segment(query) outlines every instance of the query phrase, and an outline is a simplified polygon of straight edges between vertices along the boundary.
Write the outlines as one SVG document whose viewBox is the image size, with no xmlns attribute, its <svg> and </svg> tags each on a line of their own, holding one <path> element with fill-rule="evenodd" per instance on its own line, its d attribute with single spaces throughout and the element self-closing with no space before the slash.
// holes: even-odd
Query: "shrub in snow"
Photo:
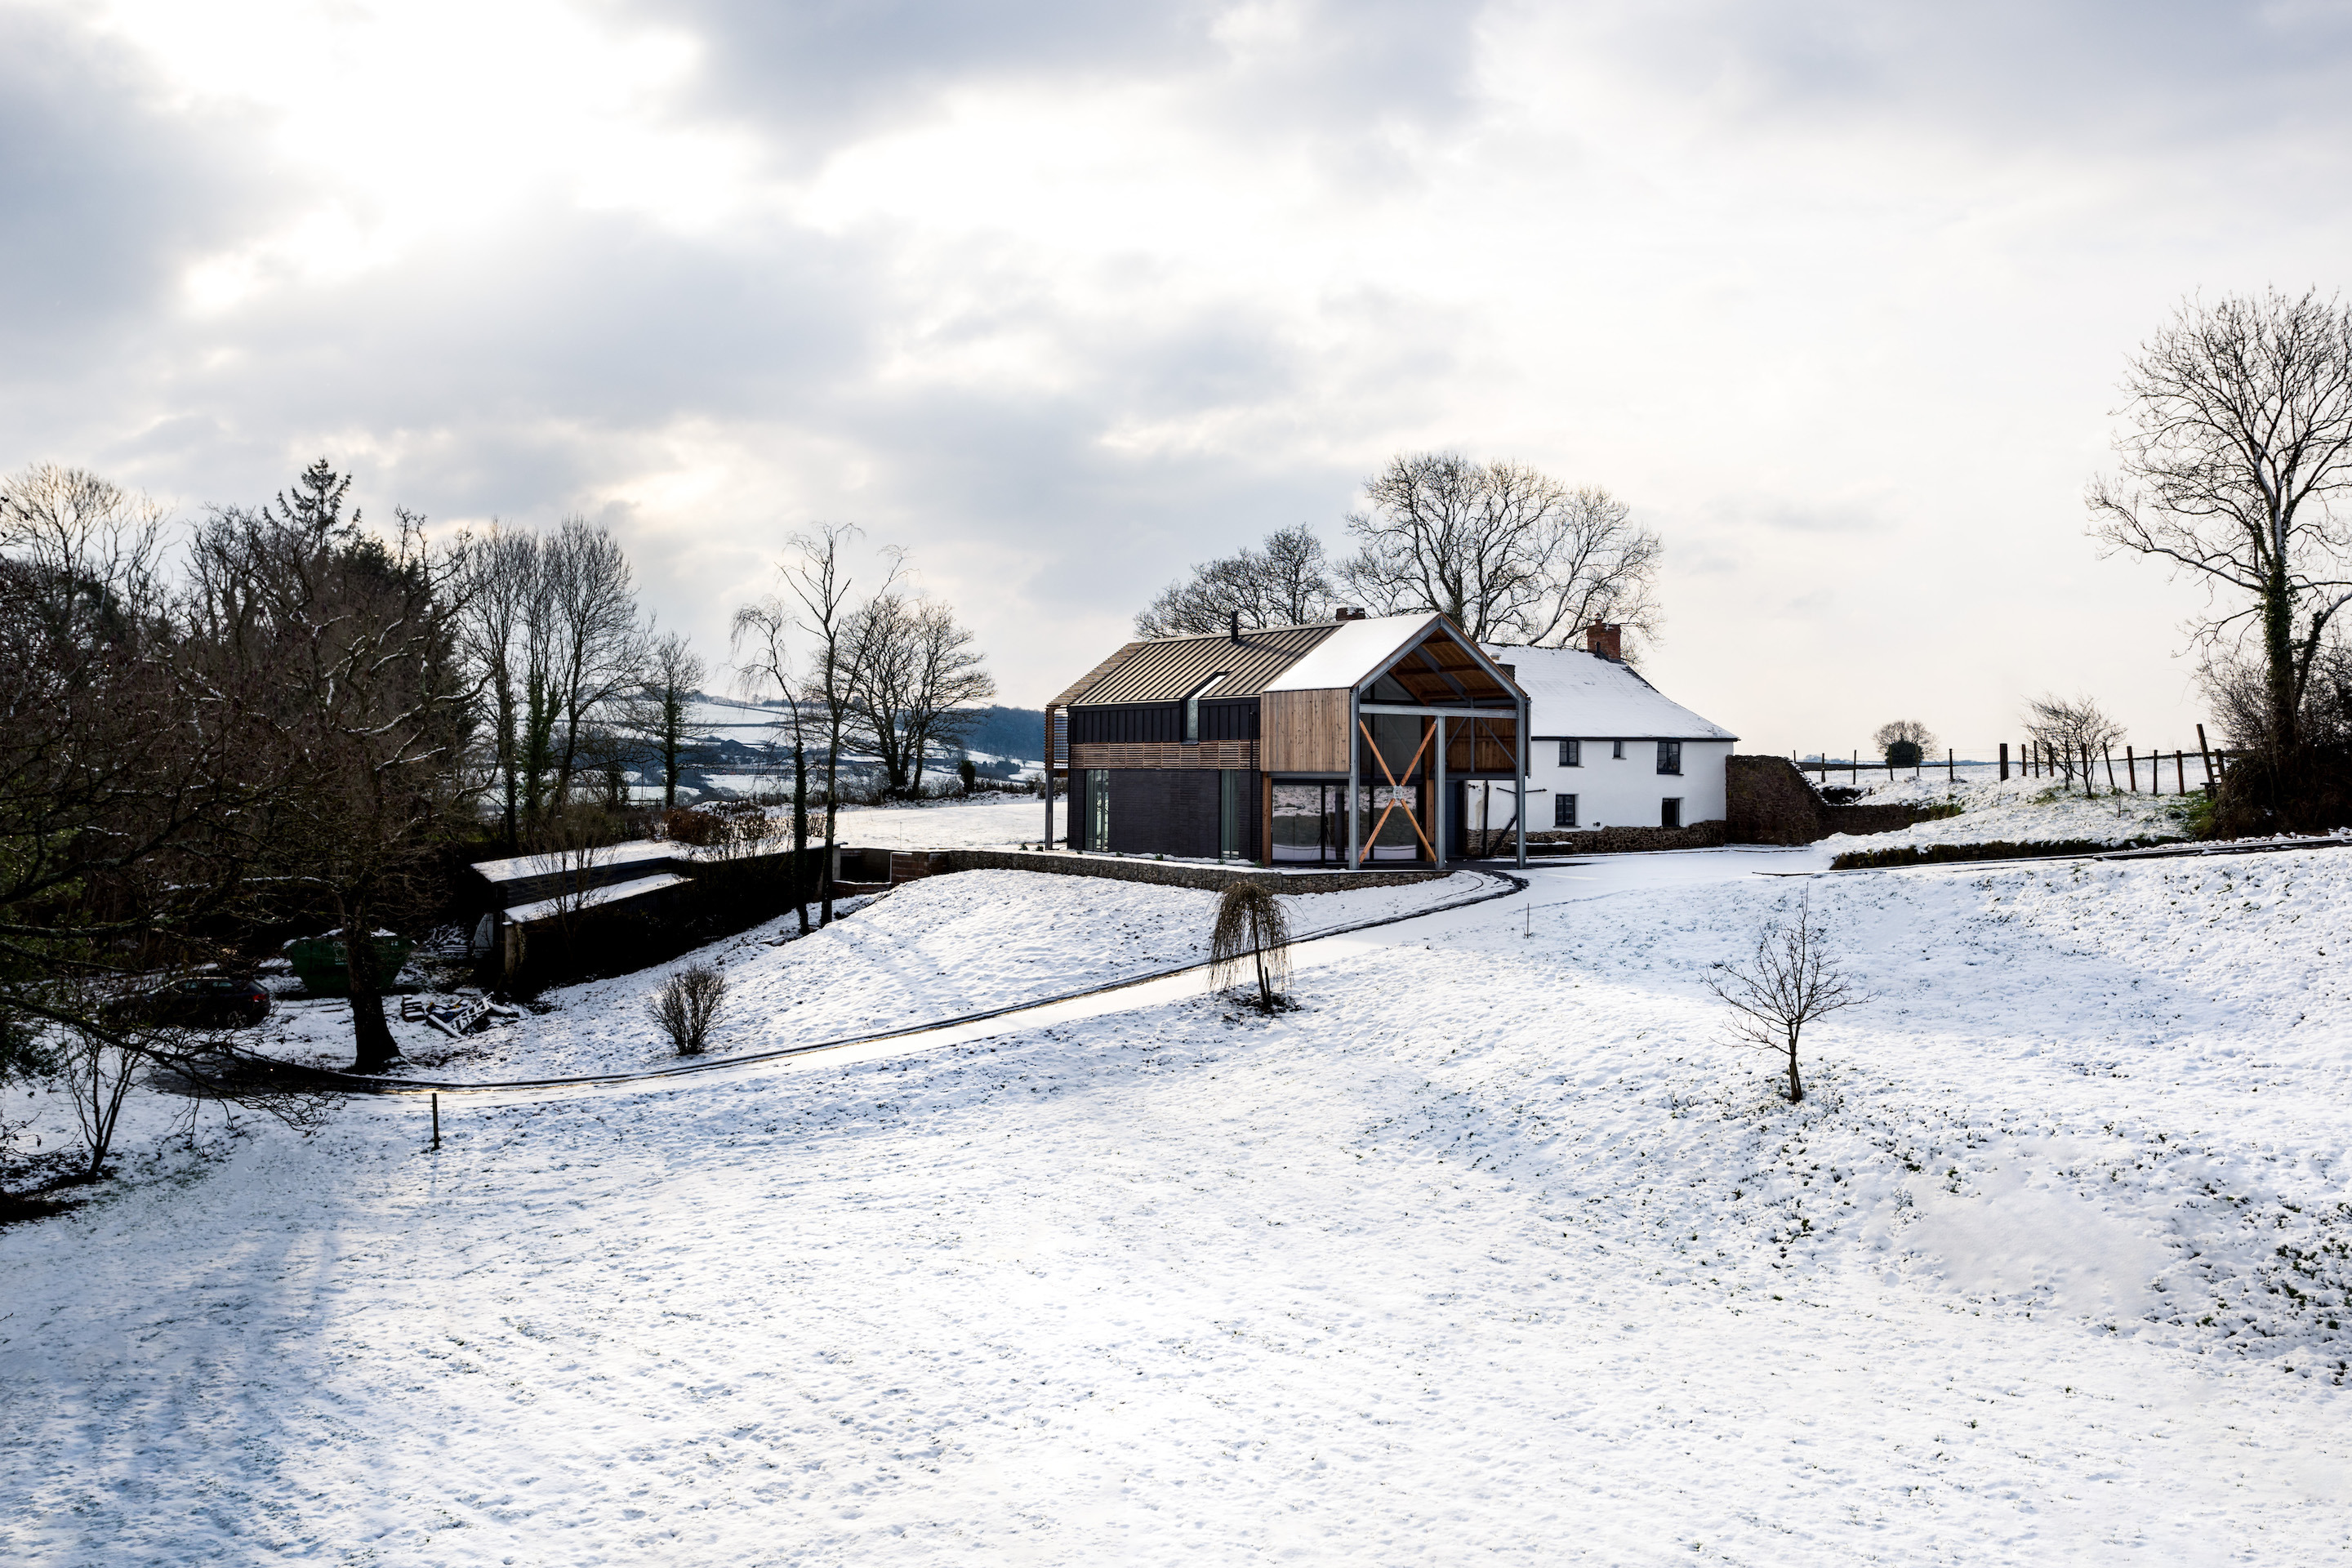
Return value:
<svg viewBox="0 0 2352 1568">
<path fill-rule="evenodd" d="M 1806 1025 L 1829 1013 L 1870 999 L 1852 987 L 1827 952 L 1827 932 L 1811 921 L 1809 888 L 1801 896 L 1794 922 L 1768 922 L 1759 939 L 1753 961 L 1748 965 L 1727 964 L 1706 982 L 1717 996 L 1734 1009 L 1733 1034 L 1743 1042 L 1785 1056 L 1790 1103 L 1804 1099 L 1798 1059 L 1801 1030 Z"/>
<path fill-rule="evenodd" d="M 1897 720 L 1882 726 L 1874 735 L 1874 741 L 1888 765 L 1895 767 L 1918 767 L 1936 744 L 1935 738 L 1924 724 L 1915 720 Z"/>
<path fill-rule="evenodd" d="M 648 1013 L 681 1055 L 701 1054 L 724 1001 L 728 983 L 722 971 L 711 966 L 696 963 L 676 973 L 648 1000 Z"/>
<path fill-rule="evenodd" d="M 1268 1014 L 1288 1005 L 1284 992 L 1289 974 L 1288 946 L 1291 937 L 1286 916 L 1272 890 L 1251 881 L 1236 881 L 1225 889 L 1220 900 L 1211 940 L 1212 988 L 1231 988 L 1254 974 L 1257 992 L 1249 1004 Z"/>
</svg>

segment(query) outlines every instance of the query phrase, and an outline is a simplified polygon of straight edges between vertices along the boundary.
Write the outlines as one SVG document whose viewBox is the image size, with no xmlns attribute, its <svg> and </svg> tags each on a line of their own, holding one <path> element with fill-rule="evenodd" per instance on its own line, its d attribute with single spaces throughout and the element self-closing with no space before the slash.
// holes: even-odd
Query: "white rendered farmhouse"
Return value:
<svg viewBox="0 0 2352 1568">
<path fill-rule="evenodd" d="M 1491 656 L 1509 668 L 1530 700 L 1528 825 L 1531 836 L 1549 837 L 1610 828 L 1679 829 L 1724 820 L 1727 814 L 1727 764 L 1737 740 L 1733 733 L 1666 698 L 1622 659 L 1617 626 L 1590 626 L 1585 648 L 1487 647 Z M 1509 805 L 1497 795 L 1491 803 L 1496 827 L 1508 819 Z M 1474 825 L 1487 801 L 1470 802 Z"/>
</svg>

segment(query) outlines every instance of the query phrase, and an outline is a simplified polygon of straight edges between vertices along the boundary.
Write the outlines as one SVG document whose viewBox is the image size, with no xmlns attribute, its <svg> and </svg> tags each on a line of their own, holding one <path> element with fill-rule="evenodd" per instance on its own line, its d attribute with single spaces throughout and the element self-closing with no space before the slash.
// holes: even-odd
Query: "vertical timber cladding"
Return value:
<svg viewBox="0 0 2352 1568">
<path fill-rule="evenodd" d="M 1345 689 L 1267 692 L 1261 699 L 1260 751 L 1264 769 L 1268 772 L 1345 774 L 1348 766 L 1349 691 Z"/>
</svg>

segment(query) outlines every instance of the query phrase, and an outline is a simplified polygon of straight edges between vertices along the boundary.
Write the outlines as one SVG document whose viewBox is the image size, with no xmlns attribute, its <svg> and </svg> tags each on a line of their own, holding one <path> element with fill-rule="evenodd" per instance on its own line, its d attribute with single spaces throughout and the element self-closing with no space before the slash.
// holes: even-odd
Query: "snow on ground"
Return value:
<svg viewBox="0 0 2352 1568">
<path fill-rule="evenodd" d="M 1538 869 L 1530 894 L 1302 949 L 1298 1013 L 1261 1020 L 1169 980 L 935 1046 L 764 1065 L 647 1089 L 451 1100 L 436 1154 L 415 1102 L 354 1101 L 309 1141 L 261 1123 L 185 1153 L 158 1139 L 82 1214 L 0 1232 L 0 1557 L 34 1563 L 805 1563 L 843 1562 L 2053 1563 L 2342 1562 L 2352 1532 L 2347 1369 L 2352 852 L 1763 878 L 1824 863 L 1811 850 L 1620 857 Z M 1767 1061 L 1730 1047 L 1701 980 L 1805 890 L 1872 1001 L 1809 1034 L 1808 1101 L 1779 1103 Z"/>
<path fill-rule="evenodd" d="M 1044 834 L 1044 801 L 1037 796 L 995 795 L 971 801 L 898 803 L 882 806 L 842 808 L 836 826 L 836 840 L 845 845 L 900 849 L 1009 848 L 1038 842 Z M 1066 802 L 1056 800 L 1056 826 L 1066 831 Z"/>
<path fill-rule="evenodd" d="M 1832 854 L 1914 844 L 2081 841 L 2116 845 L 2134 839 L 2175 839 L 2190 836 L 2181 816 L 2185 796 L 2105 792 L 2091 800 L 2046 778 L 1998 780 L 1996 767 L 1959 768 L 1955 781 L 1941 769 L 1922 770 L 1919 776 L 1874 782 L 1865 769 L 1859 783 L 1867 793 L 1860 804 L 1956 803 L 1963 813 L 1887 834 L 1832 836 L 1820 846 Z M 1833 772 L 1826 782 L 1833 788 L 1845 782 Z M 2173 781 L 2168 770 L 2163 779 L 2168 790 Z"/>
<path fill-rule="evenodd" d="M 714 956 L 730 978 L 729 1007 L 710 1037 L 708 1057 L 805 1044 L 991 1009 L 1204 960 L 1218 893 L 1096 879 L 991 869 L 909 881 L 881 899 L 842 905 L 850 915 L 803 939 L 789 914 L 702 952 L 624 976 L 551 990 L 535 1003 L 532 1016 L 459 1042 L 421 1023 L 394 1023 L 395 1034 L 418 1075 L 440 1081 L 484 1081 L 637 1070 L 679 1060 L 645 1014 L 643 999 L 679 967 Z M 1295 929 L 1302 934 L 1441 905 L 1488 890 L 1486 879 L 1461 874 L 1430 882 L 1284 899 Z M 265 1027 L 241 1037 L 247 1047 L 285 1059 L 342 1068 L 352 1053 L 347 1002 L 284 998 Z"/>
</svg>

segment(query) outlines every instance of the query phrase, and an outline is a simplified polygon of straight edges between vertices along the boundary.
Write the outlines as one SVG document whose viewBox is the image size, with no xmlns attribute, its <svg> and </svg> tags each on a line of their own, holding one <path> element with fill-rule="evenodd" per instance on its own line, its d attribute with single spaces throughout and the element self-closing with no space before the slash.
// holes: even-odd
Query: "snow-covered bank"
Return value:
<svg viewBox="0 0 2352 1568">
<path fill-rule="evenodd" d="M 359 1102 L 309 1142 L 265 1126 L 113 1190 L 81 1215 L 0 1232 L 10 1289 L 0 1329 L 0 1556 L 33 1562 L 1040 1563 L 2271 1563 L 2340 1559 L 2352 1525 L 2342 1318 L 2352 1094 L 2351 854 L 1898 872 L 1813 880 L 1814 910 L 1874 1001 L 1812 1034 L 1807 1104 L 1775 1102 L 1767 1063 L 1730 1048 L 1700 980 L 1809 884 L 1729 874 L 1820 863 L 1796 852 L 1634 857 L 1537 870 L 1531 895 L 1332 942 L 1298 980 L 1307 1011 L 1263 1021 L 1197 996 L 851 1066 L 808 1060 L 661 1088 L 445 1110 L 445 1149 L 426 1153 L 423 1106 Z"/>
<path fill-rule="evenodd" d="M 835 826 L 837 841 L 845 845 L 899 849 L 946 848 L 1007 848 L 1037 842 L 1044 834 L 1044 801 L 1036 796 L 991 795 L 967 802 L 913 802 L 867 807 L 844 807 Z M 1056 826 L 1066 827 L 1067 802 L 1056 800 Z"/>
<path fill-rule="evenodd" d="M 483 1081 L 635 1070 L 678 1059 L 645 1015 L 643 999 L 678 967 L 715 959 L 730 978 L 729 1005 L 710 1037 L 708 1058 L 769 1050 L 994 1008 L 1205 960 L 1215 892 L 1018 871 L 972 871 L 915 880 L 803 939 L 790 914 L 698 953 L 625 976 L 551 990 L 532 1005 L 532 1016 L 459 1042 L 418 1022 L 394 1026 L 413 1071 L 439 1081 Z M 1300 935 L 1448 903 L 1485 890 L 1485 879 L 1464 874 L 1420 884 L 1284 899 Z M 345 1066 L 352 1051 L 347 1003 L 290 1000 L 246 1043 L 266 1055 L 322 1066 Z"/>
<path fill-rule="evenodd" d="M 2121 844 L 2137 840 L 2184 838 L 2190 831 L 2184 818 L 2186 796 L 2104 792 L 2089 800 L 2044 778 L 1998 780 L 1992 769 L 1961 770 L 1956 782 L 1938 770 L 1923 771 L 1921 776 L 1874 783 L 1864 773 L 1864 804 L 1951 804 L 1961 807 L 1959 814 L 1889 833 L 1832 836 L 1820 846 L 1833 854 L 1857 849 L 1883 849 L 1907 845 L 2048 842 Z M 1828 782 L 1833 788 L 1841 782 L 1833 773 Z"/>
</svg>

